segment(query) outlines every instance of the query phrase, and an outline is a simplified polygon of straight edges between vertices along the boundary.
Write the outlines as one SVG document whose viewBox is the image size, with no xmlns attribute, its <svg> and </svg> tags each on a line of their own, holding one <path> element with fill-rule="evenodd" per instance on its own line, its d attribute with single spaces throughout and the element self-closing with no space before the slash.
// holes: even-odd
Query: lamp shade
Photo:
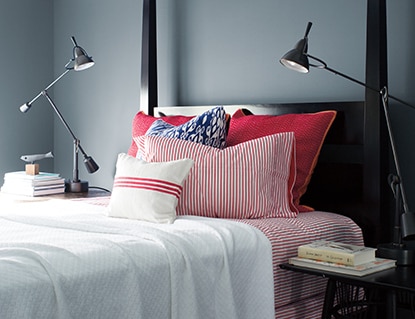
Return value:
<svg viewBox="0 0 415 319">
<path fill-rule="evenodd" d="M 307 37 L 297 42 L 296 46 L 291 50 L 286 53 L 280 60 L 281 64 L 290 69 L 303 73 L 309 73 L 309 62 L 308 58 L 306 54 L 307 50 Z"/>
<path fill-rule="evenodd" d="M 87 55 L 85 51 L 80 47 L 75 45 L 74 50 L 74 70 L 77 71 L 81 71 L 89 68 L 93 66 L 94 62 L 91 57 Z"/>
<path fill-rule="evenodd" d="M 92 157 L 88 156 L 85 156 L 84 159 L 84 163 L 88 172 L 89 173 L 91 174 L 95 172 L 99 169 L 99 167 L 95 161 L 94 161 Z"/>
</svg>

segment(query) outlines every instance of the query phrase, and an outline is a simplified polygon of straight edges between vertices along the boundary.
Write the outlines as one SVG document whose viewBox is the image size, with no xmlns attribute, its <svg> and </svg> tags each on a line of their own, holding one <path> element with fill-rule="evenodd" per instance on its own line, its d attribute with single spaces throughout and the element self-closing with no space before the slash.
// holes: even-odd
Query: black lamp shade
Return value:
<svg viewBox="0 0 415 319">
<path fill-rule="evenodd" d="M 94 62 L 91 57 L 86 54 L 86 53 L 82 48 L 78 46 L 74 48 L 74 70 L 77 71 L 81 71 L 89 68 L 93 66 Z"/>
<path fill-rule="evenodd" d="M 308 58 L 306 54 L 307 50 L 307 39 L 305 38 L 299 41 L 296 45 L 295 48 L 289 51 L 280 59 L 280 63 L 281 63 L 286 67 L 295 71 L 303 73 L 309 73 L 309 62 Z"/>
<path fill-rule="evenodd" d="M 89 173 L 91 174 L 97 171 L 99 168 L 98 164 L 94 161 L 92 157 L 88 156 L 85 156 L 84 159 L 84 163 L 88 172 Z"/>
</svg>

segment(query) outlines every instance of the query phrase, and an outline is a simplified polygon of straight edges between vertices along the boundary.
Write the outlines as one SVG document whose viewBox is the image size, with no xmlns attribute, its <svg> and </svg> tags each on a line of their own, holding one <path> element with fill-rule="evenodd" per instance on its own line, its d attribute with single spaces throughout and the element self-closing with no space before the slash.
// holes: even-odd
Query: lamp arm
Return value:
<svg viewBox="0 0 415 319">
<path fill-rule="evenodd" d="M 400 193 L 402 201 L 404 213 L 408 213 L 409 211 L 406 196 L 403 185 L 400 168 L 395 143 L 394 137 L 392 131 L 388 107 L 388 91 L 385 86 L 380 92 L 382 99 L 383 108 L 385 115 L 386 122 L 389 135 L 390 142 L 397 176 L 398 180 L 397 182 L 399 186 Z"/>
<path fill-rule="evenodd" d="M 307 53 L 306 55 L 310 58 L 317 61 L 322 64 L 318 65 L 310 64 L 310 66 L 320 69 L 324 69 L 349 80 L 358 84 L 362 86 L 370 89 L 374 91 L 379 93 L 379 90 L 375 89 L 360 81 L 347 75 L 329 67 L 328 66 L 324 61 Z"/>
<path fill-rule="evenodd" d="M 331 68 L 322 60 L 307 53 L 305 53 L 308 57 L 319 62 L 320 64 L 321 65 L 311 64 L 310 62 L 310 66 L 320 69 L 324 69 L 349 80 L 360 85 L 373 91 L 381 94 L 382 96 L 382 91 L 370 86 L 363 82 L 356 79 L 336 70 Z M 387 93 L 388 98 L 392 99 L 400 103 L 415 109 L 415 106 L 409 103 L 398 98 Z"/>
<path fill-rule="evenodd" d="M 29 102 L 27 104 L 30 106 L 41 96 L 43 95 L 43 91 L 47 91 L 49 89 L 55 84 L 71 70 L 72 69 L 65 69 L 65 71 L 52 82 L 42 91 Z"/>
<path fill-rule="evenodd" d="M 390 118 L 388 108 L 388 98 L 391 98 L 403 104 L 411 107 L 415 109 L 415 107 L 412 105 L 388 94 L 388 91 L 386 87 L 380 90 L 378 90 L 358 80 L 338 71 L 331 68 L 327 66 L 325 62 L 311 55 L 307 54 L 307 56 L 319 62 L 321 65 L 317 65 L 309 64 L 312 66 L 320 69 L 324 69 L 351 81 L 371 90 L 380 94 L 382 98 L 383 109 L 386 121 L 388 132 L 390 142 L 393 156 L 394 163 L 398 180 L 399 189 L 402 201 L 404 213 L 410 212 L 409 210 L 405 192 L 403 186 L 399 163 L 394 139 L 392 131 L 390 122 Z"/>
<path fill-rule="evenodd" d="M 59 110 L 56 105 L 53 101 L 48 94 L 47 90 L 45 90 L 40 93 L 45 96 L 55 112 L 58 116 L 61 121 L 67 130 L 71 135 L 74 141 L 78 140 L 77 138 L 67 123 Z"/>
<path fill-rule="evenodd" d="M 79 140 L 75 135 L 65 120 L 63 116 L 54 102 L 49 95 L 45 89 L 41 94 L 45 96 L 55 112 L 67 130 L 71 135 L 73 139 L 74 144 L 73 161 L 73 182 L 80 182 L 79 178 L 78 159 L 78 150 L 80 150 L 84 156 L 85 157 L 87 156 L 83 149 L 82 148 Z"/>
</svg>

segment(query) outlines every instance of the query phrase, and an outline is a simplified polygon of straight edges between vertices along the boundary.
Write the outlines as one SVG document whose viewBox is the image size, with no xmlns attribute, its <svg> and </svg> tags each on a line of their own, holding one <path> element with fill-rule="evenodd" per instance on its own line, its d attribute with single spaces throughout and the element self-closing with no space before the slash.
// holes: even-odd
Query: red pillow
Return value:
<svg viewBox="0 0 415 319">
<path fill-rule="evenodd" d="M 179 115 L 175 116 L 168 116 L 156 117 L 145 114 L 142 110 L 135 115 L 133 120 L 132 127 L 132 137 L 141 136 L 145 135 L 145 134 L 149 128 L 155 120 L 160 119 L 170 124 L 177 126 L 183 124 L 193 118 L 195 116 L 183 116 Z M 133 139 L 131 145 L 128 151 L 128 155 L 135 157 L 138 149 L 136 144 Z"/>
<path fill-rule="evenodd" d="M 285 132 L 294 132 L 296 148 L 296 179 L 293 190 L 293 200 L 294 204 L 300 212 L 312 211 L 314 209 L 300 204 L 300 198 L 305 193 L 317 161 L 325 137 L 335 117 L 337 112 L 333 110 L 314 113 L 292 114 L 288 114 L 275 116 L 269 115 L 245 115 L 242 110 L 238 110 L 231 118 L 229 130 L 226 141 L 228 146 L 232 146 L 253 139 L 273 134 Z"/>
</svg>

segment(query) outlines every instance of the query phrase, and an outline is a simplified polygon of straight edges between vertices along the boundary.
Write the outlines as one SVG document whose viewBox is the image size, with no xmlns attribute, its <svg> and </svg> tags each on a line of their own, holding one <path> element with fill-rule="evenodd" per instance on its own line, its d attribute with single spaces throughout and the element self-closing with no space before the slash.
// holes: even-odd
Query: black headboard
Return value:
<svg viewBox="0 0 415 319">
<path fill-rule="evenodd" d="M 337 110 L 338 114 L 328 135 L 303 202 L 309 204 L 317 209 L 333 211 L 351 217 L 363 230 L 366 245 L 374 247 L 377 243 L 390 241 L 391 233 L 390 223 L 392 219 L 389 207 L 390 193 L 387 183 L 388 165 L 388 147 L 385 122 L 382 112 L 380 95 L 367 89 L 364 102 L 359 102 L 268 104 L 269 114 L 279 114 L 317 111 L 331 109 Z M 386 0 L 367 0 L 367 39 L 366 80 L 367 84 L 380 90 L 387 83 L 386 44 Z M 156 0 L 144 0 L 143 5 L 142 64 L 141 87 L 141 109 L 152 115 L 157 104 L 157 73 Z"/>
</svg>

